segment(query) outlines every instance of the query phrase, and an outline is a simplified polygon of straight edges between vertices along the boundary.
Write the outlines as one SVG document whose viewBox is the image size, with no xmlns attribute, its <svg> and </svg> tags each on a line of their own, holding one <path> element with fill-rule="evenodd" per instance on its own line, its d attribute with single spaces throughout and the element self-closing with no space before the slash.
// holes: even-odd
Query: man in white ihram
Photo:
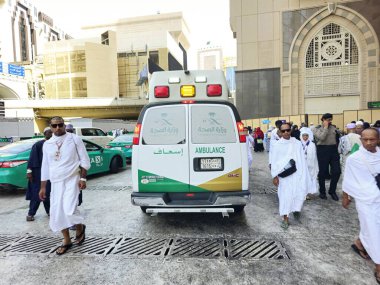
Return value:
<svg viewBox="0 0 380 285">
<path fill-rule="evenodd" d="M 377 182 L 375 177 L 380 175 L 380 148 L 376 146 L 380 142 L 378 129 L 370 128 L 363 130 L 361 137 L 362 146 L 353 154 L 347 158 L 342 188 L 343 187 L 342 206 L 347 209 L 351 201 L 351 197 L 355 199 L 355 202 L 360 224 L 360 231 L 359 238 L 355 240 L 351 247 L 357 253 L 364 259 L 372 259 L 376 266 L 375 277 L 378 284 L 380 284 L 380 181 Z"/>
<path fill-rule="evenodd" d="M 47 179 L 51 181 L 50 212 L 50 220 L 49 224 L 53 232 L 61 231 L 64 237 L 63 244 L 56 249 L 56 255 L 63 255 L 72 245 L 68 228 L 76 224 L 76 241 L 77 245 L 82 245 L 85 239 L 85 234 L 86 226 L 83 224 L 84 218 L 77 208 L 79 191 L 86 188 L 86 179 L 87 171 L 90 167 L 90 160 L 83 142 L 78 136 L 70 133 L 66 133 L 63 119 L 60 117 L 53 117 L 50 122 L 50 126 L 52 130 L 53 134 L 52 138 L 43 145 L 43 158 L 41 170 L 41 187 L 39 195 L 41 200 L 45 200 L 46 184 Z"/>
<path fill-rule="evenodd" d="M 285 123 L 280 126 L 280 131 L 282 136 L 273 146 L 271 161 L 271 173 L 273 180 L 273 184 L 278 187 L 279 208 L 279 212 L 283 219 L 281 226 L 283 229 L 287 229 L 289 225 L 288 217 L 290 213 L 293 213 L 295 219 L 300 219 L 300 213 L 306 196 L 309 176 L 305 156 L 303 152 L 302 145 L 300 141 L 290 136 L 291 128 L 289 124 Z M 285 177 L 281 177 L 290 160 L 296 161 L 295 162 L 296 171 Z"/>
</svg>

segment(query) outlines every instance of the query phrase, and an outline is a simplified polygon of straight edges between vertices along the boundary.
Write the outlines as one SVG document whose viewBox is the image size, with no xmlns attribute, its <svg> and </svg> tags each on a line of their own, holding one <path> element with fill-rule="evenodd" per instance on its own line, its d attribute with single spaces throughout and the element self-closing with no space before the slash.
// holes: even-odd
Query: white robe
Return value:
<svg viewBox="0 0 380 285">
<path fill-rule="evenodd" d="M 78 203 L 80 171 L 79 166 L 87 170 L 90 168 L 90 160 L 83 142 L 78 136 L 67 132 L 64 136 L 54 136 L 44 143 L 43 150 L 43 158 L 41 170 L 41 181 L 51 180 L 51 195 L 50 218 L 49 224 L 53 232 L 57 232 L 73 225 L 83 223 L 84 218 L 77 208 Z M 60 158 L 56 161 L 56 153 L 60 144 Z"/>
<path fill-rule="evenodd" d="M 301 141 L 307 164 L 308 172 L 309 172 L 308 191 L 309 194 L 314 194 L 318 192 L 318 175 L 319 169 L 317 157 L 316 147 L 314 143 L 312 141 L 308 140 L 309 143 L 305 142 L 304 142 L 301 137 Z"/>
<path fill-rule="evenodd" d="M 293 137 L 288 140 L 282 138 L 273 145 L 271 163 L 271 174 L 273 178 L 283 171 L 284 168 L 290 159 L 295 159 L 297 171 L 293 174 L 284 178 L 279 177 L 278 195 L 279 199 L 279 212 L 281 216 L 288 215 L 292 212 L 297 212 L 301 211 L 307 192 L 307 186 L 309 177 L 306 162 L 302 148 L 302 143 Z"/>
<path fill-rule="evenodd" d="M 377 146 L 377 153 L 371 153 L 361 146 L 359 150 L 347 158 L 343 182 L 343 191 L 355 199 L 355 202 L 360 224 L 360 232 L 359 237 L 364 247 L 375 264 L 380 264 L 380 189 L 377 187 L 375 179 L 371 173 L 371 172 L 380 173 L 380 150 Z"/>
<path fill-rule="evenodd" d="M 246 142 L 248 158 L 248 169 L 250 169 L 253 161 L 252 153 L 253 143 L 254 145 L 254 140 L 252 136 L 251 135 L 247 135 L 246 138 Z"/>
<path fill-rule="evenodd" d="M 276 128 L 271 131 L 270 145 L 269 150 L 268 164 L 271 165 L 272 150 L 275 143 L 276 144 L 280 139 L 280 138 L 277 133 L 278 132 L 278 128 Z"/>
</svg>

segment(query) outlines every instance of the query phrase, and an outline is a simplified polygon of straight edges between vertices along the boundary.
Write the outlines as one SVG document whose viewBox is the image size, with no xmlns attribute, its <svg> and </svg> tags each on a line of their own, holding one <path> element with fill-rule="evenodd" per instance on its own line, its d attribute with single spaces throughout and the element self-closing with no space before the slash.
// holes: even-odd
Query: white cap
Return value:
<svg viewBox="0 0 380 285">
<path fill-rule="evenodd" d="M 43 132 L 44 133 L 49 130 L 50 132 L 51 128 L 50 127 L 46 127 Z"/>
<path fill-rule="evenodd" d="M 356 126 L 360 126 L 358 125 L 362 126 L 363 124 L 363 122 L 361 121 L 357 121 L 356 124 Z"/>
</svg>

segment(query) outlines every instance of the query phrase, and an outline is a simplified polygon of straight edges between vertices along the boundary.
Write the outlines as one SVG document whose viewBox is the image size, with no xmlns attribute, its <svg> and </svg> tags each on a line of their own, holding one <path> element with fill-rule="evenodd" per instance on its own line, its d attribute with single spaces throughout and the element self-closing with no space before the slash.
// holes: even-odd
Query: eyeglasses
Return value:
<svg viewBox="0 0 380 285">
<path fill-rule="evenodd" d="M 291 132 L 291 129 L 283 129 L 285 130 L 279 130 L 282 132 L 280 133 Z"/>
<path fill-rule="evenodd" d="M 52 129 L 53 128 L 58 128 L 56 127 L 62 128 L 64 124 L 65 123 L 60 123 L 58 124 L 51 124 Z"/>
</svg>

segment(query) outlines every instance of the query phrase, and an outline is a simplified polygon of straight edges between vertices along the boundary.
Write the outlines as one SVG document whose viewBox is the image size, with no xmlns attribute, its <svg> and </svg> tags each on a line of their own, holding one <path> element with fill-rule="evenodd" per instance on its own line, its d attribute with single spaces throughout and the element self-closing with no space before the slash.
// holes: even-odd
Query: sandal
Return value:
<svg viewBox="0 0 380 285">
<path fill-rule="evenodd" d="M 26 221 L 34 221 L 35 220 L 34 216 L 29 216 L 29 214 L 26 218 Z"/>
<path fill-rule="evenodd" d="M 374 276 L 375 274 L 375 278 L 378 284 L 380 284 L 380 272 L 375 271 Z"/>
<path fill-rule="evenodd" d="M 86 225 L 83 224 L 83 229 L 81 234 L 76 236 L 77 245 L 79 246 L 82 245 L 85 240 L 85 235 Z"/>
<path fill-rule="evenodd" d="M 368 260 L 370 259 L 370 258 L 367 252 L 363 247 L 363 249 L 359 249 L 357 245 L 356 244 L 352 244 L 351 247 L 355 253 L 356 252 L 361 258 Z"/>
<path fill-rule="evenodd" d="M 301 216 L 301 213 L 299 212 L 293 212 L 294 219 L 296 220 L 300 220 Z"/>
<path fill-rule="evenodd" d="M 70 244 L 64 245 L 59 246 L 56 250 L 57 251 L 55 251 L 57 255 L 62 255 L 66 253 L 68 249 L 70 249 L 71 248 L 73 244 L 71 242 Z M 59 250 L 61 251 L 58 251 Z"/>
<path fill-rule="evenodd" d="M 288 229 L 289 225 L 289 223 L 284 221 L 283 220 L 281 224 L 281 228 L 282 228 L 286 230 Z"/>
</svg>

